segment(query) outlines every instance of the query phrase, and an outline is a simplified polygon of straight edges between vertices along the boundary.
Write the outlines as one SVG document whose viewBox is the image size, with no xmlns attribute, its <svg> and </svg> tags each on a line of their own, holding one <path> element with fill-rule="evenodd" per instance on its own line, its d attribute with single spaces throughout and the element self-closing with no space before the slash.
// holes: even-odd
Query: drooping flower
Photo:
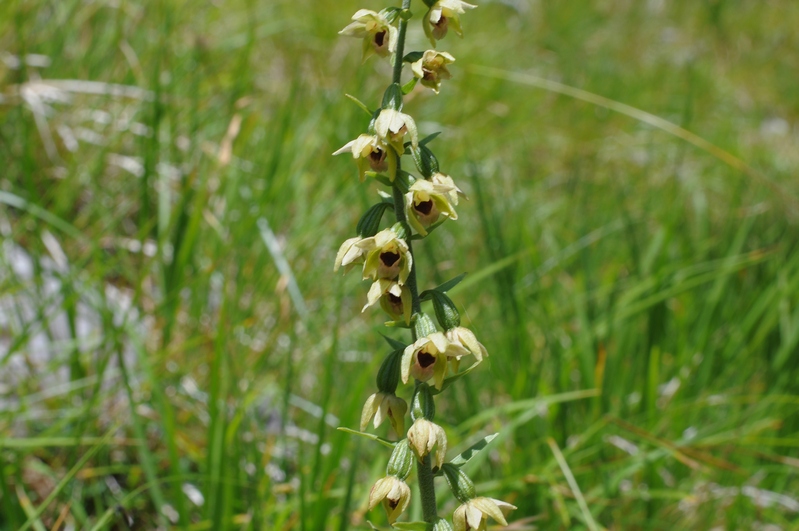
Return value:
<svg viewBox="0 0 799 531">
<path fill-rule="evenodd" d="M 412 449 L 420 461 L 427 455 L 431 453 L 434 447 L 436 449 L 433 464 L 436 468 L 441 468 L 444 461 L 447 448 L 447 442 L 446 435 L 443 428 L 424 418 L 417 418 L 407 434 L 408 440 Z"/>
<path fill-rule="evenodd" d="M 485 497 L 475 497 L 460 505 L 455 511 L 453 515 L 453 521 L 454 531 L 485 531 L 487 526 L 487 518 L 490 517 L 503 526 L 508 526 L 504 513 L 517 509 L 516 507 L 503 501 Z"/>
<path fill-rule="evenodd" d="M 389 146 L 376 135 L 370 135 L 362 134 L 355 139 L 349 142 L 333 153 L 333 155 L 337 155 L 348 152 L 351 152 L 356 162 L 358 168 L 359 176 L 361 182 L 365 181 L 365 172 L 371 170 L 380 173 L 387 173 L 392 183 L 396 175 L 397 163 L 397 156 L 393 149 L 388 149 Z"/>
<path fill-rule="evenodd" d="M 372 280 L 383 279 L 396 280 L 399 285 L 403 285 L 409 276 L 412 266 L 412 257 L 405 241 L 398 237 L 397 233 L 390 229 L 379 231 L 375 236 L 361 240 L 355 244 L 366 253 L 365 262 L 363 272 L 363 278 Z"/>
<path fill-rule="evenodd" d="M 400 285 L 397 281 L 388 279 L 378 279 L 372 285 L 367 295 L 367 303 L 363 308 L 362 312 L 379 301 L 381 306 L 393 319 L 397 320 L 402 319 L 406 324 L 410 324 L 412 298 L 410 292 L 406 286 Z"/>
<path fill-rule="evenodd" d="M 421 381 L 426 381 L 433 377 L 436 389 L 441 389 L 447 370 L 448 358 L 468 355 L 469 351 L 462 346 L 452 343 L 440 332 L 435 332 L 422 338 L 405 348 L 401 362 L 401 376 L 403 383 L 407 383 L 411 376 Z"/>
<path fill-rule="evenodd" d="M 393 524 L 397 519 L 406 509 L 410 502 L 411 492 L 406 482 L 394 475 L 389 475 L 378 480 L 372 488 L 369 497 L 369 510 L 373 509 L 378 503 L 382 502 L 390 524 Z"/>
<path fill-rule="evenodd" d="M 427 227 L 437 222 L 442 216 L 454 220 L 458 218 L 452 204 L 452 195 L 457 196 L 457 187 L 452 184 L 447 184 L 440 180 L 436 182 L 419 178 L 410 188 L 405 197 L 405 204 L 406 216 L 410 225 L 422 236 L 427 236 Z"/>
<path fill-rule="evenodd" d="M 398 155 L 404 154 L 404 138 L 406 134 L 410 135 L 412 146 L 418 147 L 418 131 L 415 122 L 412 117 L 397 110 L 387 108 L 381 110 L 374 124 L 375 130 L 379 139 L 393 147 Z"/>
<path fill-rule="evenodd" d="M 404 432 L 404 417 L 407 411 L 408 407 L 407 403 L 402 399 L 391 393 L 378 392 L 370 396 L 366 401 L 363 408 L 360 423 L 361 432 L 365 430 L 370 420 L 374 417 L 373 427 L 378 428 L 387 417 L 397 435 Z"/>
<path fill-rule="evenodd" d="M 448 330 L 445 333 L 446 338 L 453 344 L 462 347 L 475 357 L 476 361 L 482 361 L 484 357 L 488 357 L 487 351 L 484 345 L 478 341 L 474 333 L 467 328 L 459 326 Z"/>
<path fill-rule="evenodd" d="M 352 17 L 353 22 L 340 31 L 339 34 L 363 39 L 363 61 L 375 53 L 382 57 L 386 57 L 397 49 L 398 31 L 396 27 L 392 26 L 384 16 L 372 10 L 360 9 Z"/>
<path fill-rule="evenodd" d="M 448 196 L 451 204 L 457 206 L 459 201 L 459 197 L 466 197 L 460 188 L 456 186 L 454 180 L 448 175 L 438 172 L 436 172 L 431 176 L 430 181 L 436 185 L 447 186 L 449 189 Z"/>
<path fill-rule="evenodd" d="M 365 250 L 357 245 L 357 244 L 363 240 L 361 237 L 355 237 L 346 240 L 340 247 L 335 260 L 334 268 L 334 272 L 337 272 L 340 267 L 344 266 L 345 268 L 355 263 L 362 263 Z"/>
<path fill-rule="evenodd" d="M 454 62 L 455 60 L 453 56 L 445 52 L 438 52 L 434 50 L 427 50 L 420 59 L 412 64 L 411 67 L 415 77 L 418 78 L 423 86 L 430 88 L 438 95 L 439 92 L 442 79 L 450 79 L 451 75 L 446 65 Z"/>
<path fill-rule="evenodd" d="M 447 33 L 450 26 L 460 38 L 463 34 L 459 16 L 465 13 L 465 9 L 472 9 L 478 6 L 470 4 L 461 0 L 438 0 L 430 8 L 425 16 L 424 23 L 424 27 L 425 33 L 434 47 L 437 40 L 443 39 Z"/>
</svg>

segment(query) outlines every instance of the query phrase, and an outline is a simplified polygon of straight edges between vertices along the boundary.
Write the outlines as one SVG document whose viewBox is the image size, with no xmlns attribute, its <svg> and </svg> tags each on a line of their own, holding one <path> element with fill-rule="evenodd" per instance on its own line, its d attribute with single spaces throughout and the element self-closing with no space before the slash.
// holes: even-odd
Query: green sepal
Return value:
<svg viewBox="0 0 799 531">
<path fill-rule="evenodd" d="M 403 101 L 403 94 L 401 86 L 397 83 L 392 83 L 387 88 L 383 95 L 382 104 L 382 109 L 392 109 L 398 111 L 402 111 Z"/>
<path fill-rule="evenodd" d="M 426 228 L 427 235 L 415 234 L 412 236 L 412 240 L 421 240 L 429 236 L 431 232 L 435 231 L 438 228 L 443 225 L 448 218 L 443 216 L 442 219 L 433 224 Z"/>
<path fill-rule="evenodd" d="M 378 231 L 384 213 L 389 208 L 389 204 L 384 202 L 380 202 L 369 208 L 359 221 L 356 227 L 356 232 L 363 238 L 373 237 Z"/>
<path fill-rule="evenodd" d="M 345 427 L 338 427 L 337 430 L 369 439 L 379 443 L 389 448 L 394 448 L 397 443 L 388 440 L 373 434 L 350 429 Z"/>
<path fill-rule="evenodd" d="M 413 468 L 414 459 L 413 454 L 410 448 L 408 439 L 406 438 L 396 444 L 388 462 L 386 470 L 387 475 L 392 475 L 404 480 L 409 476 Z"/>
<path fill-rule="evenodd" d="M 395 394 L 400 379 L 401 369 L 401 360 L 404 348 L 400 348 L 391 352 L 383 361 L 377 373 L 376 382 L 378 390 L 383 393 L 388 394 Z"/>
<path fill-rule="evenodd" d="M 420 51 L 413 51 L 415 52 L 410 52 L 405 55 L 403 59 L 404 62 L 412 63 L 416 62 L 422 58 L 424 54 L 424 52 Z"/>
<path fill-rule="evenodd" d="M 433 389 L 426 383 L 420 382 L 415 388 L 410 407 L 411 417 L 413 421 L 423 418 L 429 421 L 433 421 L 435 416 L 435 403 L 433 399 Z"/>
<path fill-rule="evenodd" d="M 381 15 L 389 22 L 389 24 L 393 23 L 400 14 L 402 10 L 401 8 L 394 6 L 382 9 L 379 13 Z"/>
<path fill-rule="evenodd" d="M 424 313 L 417 313 L 415 317 L 414 327 L 415 337 L 420 338 L 426 337 L 436 332 L 437 330 L 431 318 Z"/>
<path fill-rule="evenodd" d="M 407 83 L 402 86 L 402 90 L 403 94 L 407 95 L 408 94 L 414 89 L 418 81 L 418 78 L 414 77 L 407 82 Z"/>
<path fill-rule="evenodd" d="M 395 339 L 385 335 L 381 333 L 381 335 L 389 344 L 393 349 L 399 349 L 404 350 L 407 346 L 406 344 Z"/>
<path fill-rule="evenodd" d="M 455 277 L 431 290 L 426 290 L 422 292 L 419 296 L 421 300 L 429 300 L 431 297 L 431 293 L 434 291 L 445 293 L 453 288 L 464 279 L 467 273 L 463 273 Z"/>
<path fill-rule="evenodd" d="M 365 111 L 368 115 L 372 116 L 374 112 L 374 111 L 370 110 L 366 105 L 357 98 L 354 96 L 349 94 L 345 94 L 345 96 L 358 106 L 360 108 Z"/>
<path fill-rule="evenodd" d="M 427 522 L 419 521 L 415 522 L 396 522 L 391 526 L 395 529 L 398 529 L 404 531 L 433 531 L 433 524 Z"/>
<path fill-rule="evenodd" d="M 445 293 L 433 289 L 431 296 L 436 317 L 440 325 L 445 331 L 460 326 L 461 321 L 459 312 L 455 304 Z"/>
<path fill-rule="evenodd" d="M 471 372 L 479 365 L 480 365 L 481 361 L 477 361 L 466 369 L 454 375 L 448 377 L 444 379 L 440 390 L 434 388 L 431 394 L 436 395 L 442 392 L 448 388 L 452 384 L 464 376 L 468 375 Z"/>
<path fill-rule="evenodd" d="M 494 433 L 494 434 L 486 436 L 450 461 L 450 464 L 459 467 L 466 464 L 497 437 L 498 437 L 499 433 Z"/>
<path fill-rule="evenodd" d="M 446 462 L 442 467 L 443 474 L 450 488 L 454 495 L 461 503 L 465 503 L 472 499 L 476 496 L 475 488 L 473 483 L 467 475 L 459 467 Z"/>
</svg>

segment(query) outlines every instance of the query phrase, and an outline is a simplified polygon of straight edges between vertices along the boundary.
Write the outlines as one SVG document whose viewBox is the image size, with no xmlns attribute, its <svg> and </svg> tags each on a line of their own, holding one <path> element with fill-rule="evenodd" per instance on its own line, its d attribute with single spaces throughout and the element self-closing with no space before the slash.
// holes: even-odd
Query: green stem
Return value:
<svg viewBox="0 0 799 531">
<path fill-rule="evenodd" d="M 432 472 L 430 456 L 426 455 L 422 461 L 417 461 L 417 475 L 422 503 L 423 518 L 427 522 L 435 522 L 438 517 L 434 481 L 434 476 Z M 399 32 L 393 72 L 393 83 L 401 84 L 405 40 L 407 31 L 408 21 L 401 17 L 399 24 Z M 395 183 L 393 190 L 394 209 L 397 221 L 402 224 L 406 231 L 407 237 L 406 241 L 409 251 L 409 255 L 413 257 L 412 245 L 410 236 L 411 232 L 404 209 L 404 200 L 403 193 Z M 415 259 L 406 283 L 412 298 L 412 314 L 421 314 L 421 302 L 419 298 L 416 273 L 417 263 Z M 406 11 L 410 9 L 411 0 L 402 0 L 402 10 Z M 397 156 L 397 176 L 401 171 L 401 157 Z M 415 332 L 412 332 L 414 342 L 417 338 Z"/>
</svg>

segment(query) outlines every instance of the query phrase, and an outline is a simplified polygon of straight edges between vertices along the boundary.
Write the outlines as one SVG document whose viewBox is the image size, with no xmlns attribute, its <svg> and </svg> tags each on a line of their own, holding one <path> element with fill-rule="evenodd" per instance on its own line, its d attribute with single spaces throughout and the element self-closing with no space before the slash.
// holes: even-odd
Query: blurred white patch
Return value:
<svg viewBox="0 0 799 531">
<path fill-rule="evenodd" d="M 204 497 L 198 488 L 193 485 L 189 483 L 183 483 L 182 490 L 184 493 L 194 505 L 200 507 L 204 505 Z"/>
<path fill-rule="evenodd" d="M 639 449 L 634 443 L 619 436 L 615 435 L 611 435 L 604 437 L 604 440 L 609 443 L 632 456 L 638 455 Z"/>
<path fill-rule="evenodd" d="M 760 128 L 761 133 L 765 136 L 776 137 L 783 137 L 789 135 L 791 127 L 789 123 L 784 119 L 776 117 L 773 117 L 762 121 Z"/>
</svg>

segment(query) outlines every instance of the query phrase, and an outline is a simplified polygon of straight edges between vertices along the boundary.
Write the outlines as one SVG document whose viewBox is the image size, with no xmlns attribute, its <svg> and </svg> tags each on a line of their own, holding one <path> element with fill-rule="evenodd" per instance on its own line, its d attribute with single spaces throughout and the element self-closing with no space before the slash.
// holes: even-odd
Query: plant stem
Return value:
<svg viewBox="0 0 799 531">
<path fill-rule="evenodd" d="M 438 517 L 434 483 L 434 478 L 431 467 L 431 460 L 429 454 L 421 461 L 417 461 L 417 474 L 422 504 L 423 517 L 426 522 L 435 522 Z M 409 251 L 409 255 L 413 258 L 413 252 L 411 240 L 411 231 L 405 214 L 403 193 L 395 183 L 393 190 L 394 211 L 397 221 L 402 224 L 406 231 L 407 237 L 406 241 Z M 408 21 L 402 18 L 399 23 L 399 32 L 393 72 L 393 83 L 400 84 L 403 65 L 404 47 L 407 29 Z M 419 299 L 416 272 L 417 262 L 414 258 L 412 267 L 406 283 L 412 298 L 412 314 L 421 314 L 421 303 Z M 411 0 L 402 0 L 402 11 L 409 10 Z M 399 177 L 401 170 L 401 153 L 397 160 L 397 174 Z M 417 339 L 414 329 L 412 327 L 413 341 Z"/>
</svg>

